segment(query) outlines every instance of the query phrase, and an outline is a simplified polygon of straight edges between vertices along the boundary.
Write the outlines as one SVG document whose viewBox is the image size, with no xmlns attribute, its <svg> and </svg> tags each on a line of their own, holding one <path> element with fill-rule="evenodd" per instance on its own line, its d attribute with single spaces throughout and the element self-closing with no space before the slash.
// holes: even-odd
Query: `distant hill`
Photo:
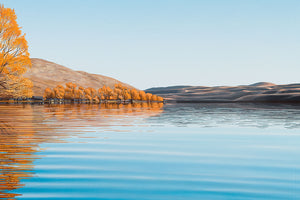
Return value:
<svg viewBox="0 0 300 200">
<path fill-rule="evenodd" d="M 265 87 L 271 86 L 275 86 L 276 84 L 271 83 L 267 82 L 257 82 L 259 83 L 250 84 L 249 86 Z"/>
<path fill-rule="evenodd" d="M 57 85 L 61 85 L 65 86 L 65 83 L 70 82 L 76 83 L 77 85 L 85 87 L 92 87 L 97 89 L 105 85 L 113 88 L 116 83 L 120 83 L 129 88 L 133 88 L 133 86 L 121 82 L 117 80 L 110 77 L 105 76 L 96 74 L 92 74 L 82 71 L 75 71 L 71 69 L 61 65 L 41 59 L 35 58 L 31 59 L 32 63 L 32 68 L 25 73 L 24 77 L 31 79 L 34 85 L 33 90 L 35 96 L 43 96 L 44 90 L 48 87 L 53 88 L 57 86 Z"/>
<path fill-rule="evenodd" d="M 173 86 L 169 87 L 151 88 L 144 91 L 159 95 L 163 97 L 168 101 L 173 102 L 187 102 L 197 103 L 230 102 L 281 102 L 300 103 L 300 84 L 276 85 L 272 83 L 262 82 L 249 85 L 233 86 L 234 87 L 226 86 L 207 87 L 203 86 Z"/>
</svg>

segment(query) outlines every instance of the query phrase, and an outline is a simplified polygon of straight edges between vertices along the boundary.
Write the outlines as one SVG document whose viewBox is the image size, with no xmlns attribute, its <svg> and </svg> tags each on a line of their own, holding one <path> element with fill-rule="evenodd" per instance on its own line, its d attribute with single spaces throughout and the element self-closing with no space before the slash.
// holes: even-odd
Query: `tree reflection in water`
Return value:
<svg viewBox="0 0 300 200">
<path fill-rule="evenodd" d="M 65 139 L 80 133 L 83 134 L 85 130 L 81 127 L 96 127 L 105 130 L 116 124 L 116 119 L 121 127 L 131 124 L 130 120 L 135 120 L 137 115 L 141 119 L 156 115 L 162 112 L 163 103 L 137 103 L 128 105 L 116 104 L 105 104 L 97 105 L 93 104 L 71 105 L 0 105 L 0 198 L 9 199 L 13 199 L 23 194 L 17 194 L 13 191 L 26 185 L 22 184 L 22 179 L 27 179 L 34 176 L 34 161 L 42 157 L 37 153 L 42 151 L 39 144 L 46 143 L 57 143 L 68 142 Z M 129 116 L 135 116 L 132 118 Z"/>
</svg>

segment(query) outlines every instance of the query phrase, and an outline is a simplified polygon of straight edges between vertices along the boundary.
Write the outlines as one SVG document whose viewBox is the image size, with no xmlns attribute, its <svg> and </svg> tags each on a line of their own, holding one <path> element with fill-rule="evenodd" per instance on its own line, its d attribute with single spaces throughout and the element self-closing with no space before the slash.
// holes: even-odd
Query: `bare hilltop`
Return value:
<svg viewBox="0 0 300 200">
<path fill-rule="evenodd" d="M 300 83 L 296 84 L 278 85 L 272 83 L 264 82 L 260 82 L 253 84 L 249 85 L 231 86 L 218 86 L 214 87 L 196 86 L 176 86 L 166 87 L 152 88 L 145 90 L 148 92 L 159 95 L 165 98 L 168 102 L 191 103 L 209 103 L 242 102 L 269 102 L 296 103 L 300 103 Z"/>
<path fill-rule="evenodd" d="M 121 82 L 117 80 L 110 77 L 105 76 L 96 74 L 92 74 L 82 71 L 75 71 L 71 69 L 61 65 L 41 59 L 33 58 L 31 59 L 32 67 L 25 73 L 24 77 L 31 79 L 34 85 L 33 90 L 35 96 L 43 96 L 44 91 L 47 87 L 52 88 L 56 87 L 58 85 L 64 85 L 69 82 L 72 82 L 78 85 L 86 88 L 91 87 L 96 89 L 103 87 L 104 85 L 113 88 L 116 83 L 120 83 L 125 86 L 129 88 L 133 88 L 133 86 Z"/>
</svg>

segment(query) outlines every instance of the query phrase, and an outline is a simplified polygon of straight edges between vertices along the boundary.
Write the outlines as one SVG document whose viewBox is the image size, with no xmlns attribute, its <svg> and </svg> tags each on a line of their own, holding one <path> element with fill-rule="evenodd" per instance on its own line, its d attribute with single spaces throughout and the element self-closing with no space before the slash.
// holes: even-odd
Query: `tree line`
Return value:
<svg viewBox="0 0 300 200">
<path fill-rule="evenodd" d="M 162 102 L 163 98 L 159 96 L 151 94 L 141 90 L 131 89 L 121 84 L 115 84 L 113 89 L 108 86 L 104 86 L 97 90 L 91 87 L 85 88 L 81 86 L 78 86 L 74 83 L 68 82 L 70 83 L 66 83 L 66 86 L 59 85 L 52 89 L 46 88 L 44 92 L 44 96 L 43 96 L 45 100 L 49 100 L 54 99 L 60 100 L 83 101 L 81 100 L 87 101 L 92 103 L 96 103 L 114 101 L 133 101 L 133 100 L 137 101 L 158 102 Z"/>
</svg>

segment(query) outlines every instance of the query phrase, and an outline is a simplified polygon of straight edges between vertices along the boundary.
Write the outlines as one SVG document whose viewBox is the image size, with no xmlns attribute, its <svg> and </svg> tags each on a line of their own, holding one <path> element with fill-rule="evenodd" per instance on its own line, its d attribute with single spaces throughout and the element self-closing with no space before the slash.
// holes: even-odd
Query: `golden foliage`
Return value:
<svg viewBox="0 0 300 200">
<path fill-rule="evenodd" d="M 8 74 L 7 75 L 1 76 L 0 77 L 0 97 L 3 98 L 27 98 L 32 97 L 33 93 L 31 89 L 32 89 L 33 85 L 31 81 L 28 79 L 21 76 L 16 76 Z"/>
<path fill-rule="evenodd" d="M 8 8 L 4 8 L 4 6 L 0 4 L 0 91 L 0 97 L 9 98 L 24 98 L 33 96 L 31 91 L 32 85 L 31 81 L 22 77 L 22 75 L 27 71 L 27 67 L 31 66 L 31 61 L 29 57 L 28 48 L 27 42 L 25 38 L 25 33 L 22 36 L 21 29 L 18 25 L 16 20 L 17 18 L 13 9 Z"/>
<path fill-rule="evenodd" d="M 54 98 L 54 92 L 51 92 L 53 91 L 49 88 L 46 88 L 44 92 L 44 96 L 42 96 L 46 99 L 49 99 Z"/>
<path fill-rule="evenodd" d="M 114 90 L 107 86 L 102 87 L 97 90 L 91 87 L 87 88 L 80 86 L 77 88 L 76 84 L 71 83 L 67 83 L 65 88 L 60 85 L 52 90 L 50 88 L 46 88 L 44 94 L 44 99 L 59 99 L 74 100 L 72 101 L 79 100 L 84 100 L 92 103 L 99 103 L 104 101 L 108 102 L 109 101 L 138 101 L 159 102 L 163 102 L 164 100 L 163 98 L 156 95 L 152 95 L 151 93 L 146 93 L 143 91 L 138 91 L 135 89 L 130 89 L 120 84 L 116 84 Z"/>
</svg>

